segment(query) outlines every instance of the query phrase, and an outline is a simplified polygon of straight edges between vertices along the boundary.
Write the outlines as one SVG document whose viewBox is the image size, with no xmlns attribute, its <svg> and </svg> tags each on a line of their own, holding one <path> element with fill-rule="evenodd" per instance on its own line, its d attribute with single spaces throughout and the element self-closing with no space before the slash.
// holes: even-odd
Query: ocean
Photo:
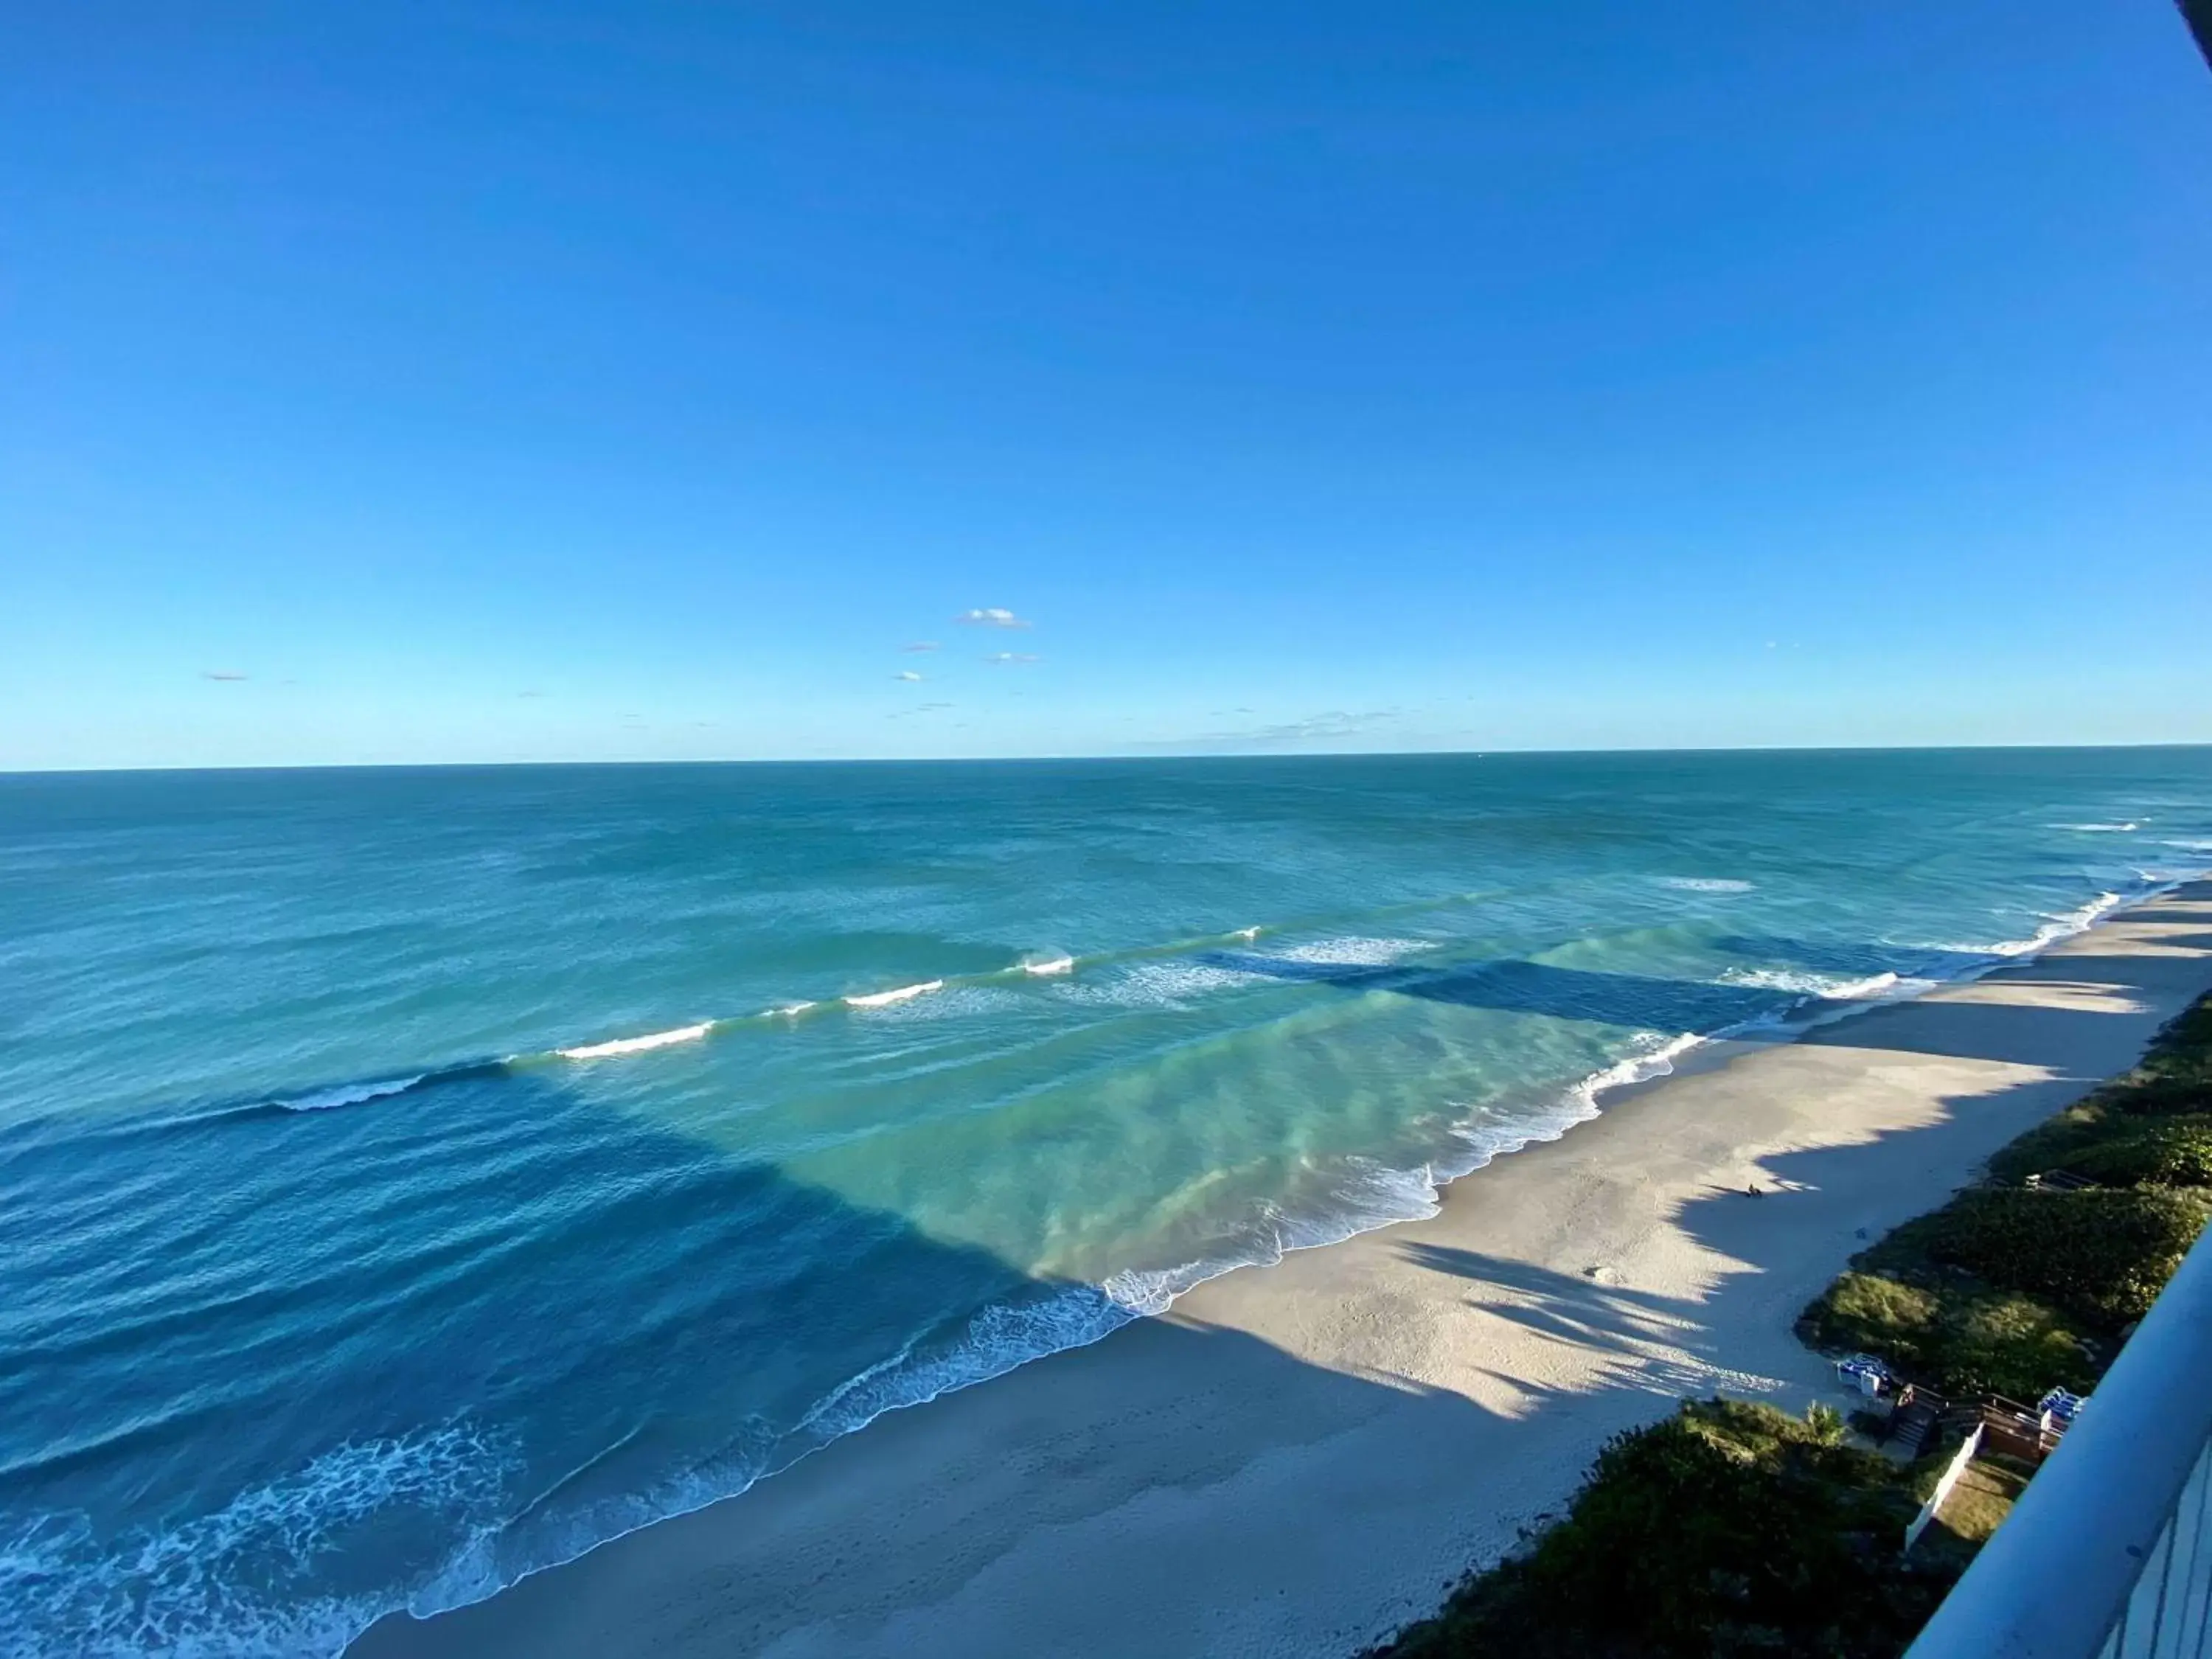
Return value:
<svg viewBox="0 0 2212 1659">
<path fill-rule="evenodd" d="M 0 788 L 0 1656 L 330 1655 L 384 1611 L 451 1607 L 658 1518 L 736 1493 L 870 1419 L 1107 1334 L 1209 1275 L 1432 1210 L 1438 1182 L 1572 1126 L 1703 1039 L 1788 1033 L 2030 953 L 2117 906 L 2212 866 L 2212 749 L 1224 758 L 985 763 L 577 767 L 13 775 Z"/>
</svg>

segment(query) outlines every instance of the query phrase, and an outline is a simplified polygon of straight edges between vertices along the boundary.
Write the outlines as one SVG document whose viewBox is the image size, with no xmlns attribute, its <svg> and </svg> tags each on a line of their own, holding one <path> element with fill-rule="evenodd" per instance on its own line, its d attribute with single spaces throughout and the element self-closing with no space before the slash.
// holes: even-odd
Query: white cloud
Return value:
<svg viewBox="0 0 2212 1659">
<path fill-rule="evenodd" d="M 1292 721 L 1238 731 L 1224 731 L 1191 738 L 1166 740 L 1144 745 L 1152 748 L 1204 750 L 1291 746 L 1357 737 L 1401 718 L 1405 711 L 1395 707 L 1365 710 L 1329 710 Z"/>
<path fill-rule="evenodd" d="M 997 607 L 970 609 L 953 619 L 962 624 L 1013 629 L 1026 629 L 1033 625 L 1029 620 L 1019 617 L 1012 611 Z"/>
<path fill-rule="evenodd" d="M 983 659 L 988 662 L 1000 665 L 1013 665 L 1031 664 L 1040 661 L 1041 658 L 1035 654 L 1005 652 L 990 654 Z"/>
<path fill-rule="evenodd" d="M 904 682 L 921 682 L 925 677 L 918 672 L 911 671 L 901 671 L 893 677 L 896 679 Z"/>
<path fill-rule="evenodd" d="M 244 672 L 229 671 L 202 671 L 202 678 L 211 681 L 230 683 L 247 681 L 249 676 Z"/>
</svg>

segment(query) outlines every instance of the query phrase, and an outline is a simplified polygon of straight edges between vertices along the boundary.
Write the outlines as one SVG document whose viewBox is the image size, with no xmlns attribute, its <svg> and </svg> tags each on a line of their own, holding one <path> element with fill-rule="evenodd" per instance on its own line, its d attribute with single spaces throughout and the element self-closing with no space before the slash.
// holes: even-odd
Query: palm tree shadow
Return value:
<svg viewBox="0 0 2212 1659">
<path fill-rule="evenodd" d="M 1744 1376 L 1720 1361 L 1711 1309 L 1696 1300 L 1620 1285 L 1601 1272 L 1579 1276 L 1468 1248 L 1411 1239 L 1398 1246 L 1401 1256 L 1433 1272 L 1462 1279 L 1477 1286 L 1466 1304 L 1483 1315 L 1521 1327 L 1579 1352 L 1603 1357 L 1601 1374 L 1608 1386 L 1674 1399 L 1744 1383 Z M 1496 1380 L 1524 1388 L 1525 1381 L 1492 1372 Z"/>
</svg>

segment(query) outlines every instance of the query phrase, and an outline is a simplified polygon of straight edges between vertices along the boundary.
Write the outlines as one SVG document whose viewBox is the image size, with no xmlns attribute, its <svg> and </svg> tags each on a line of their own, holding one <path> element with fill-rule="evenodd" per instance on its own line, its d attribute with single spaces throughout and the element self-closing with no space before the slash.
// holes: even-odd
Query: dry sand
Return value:
<svg viewBox="0 0 2212 1659">
<path fill-rule="evenodd" d="M 1607 1097 L 1604 1115 L 1454 1183 L 1440 1213 L 1204 1285 L 1171 1313 L 919 1409 L 892 1413 L 737 1498 L 635 1534 L 477 1605 L 427 1621 L 391 1617 L 356 1644 L 358 1657 L 772 1655 L 780 1659 L 902 1656 L 1346 1655 L 1435 1606 L 1448 1579 L 1510 1547 L 1518 1528 L 1563 1506 L 1607 1436 L 1666 1414 L 1682 1395 L 1725 1389 L 1796 1408 L 1836 1391 L 1828 1367 L 1792 1340 L 1791 1320 L 1867 1238 L 1943 1200 L 1993 1149 L 2133 1060 L 2160 1024 L 2212 986 L 2212 884 L 2196 884 L 1994 976 L 1838 1023 L 1795 1042 L 1707 1052 L 1698 1071 Z"/>
</svg>

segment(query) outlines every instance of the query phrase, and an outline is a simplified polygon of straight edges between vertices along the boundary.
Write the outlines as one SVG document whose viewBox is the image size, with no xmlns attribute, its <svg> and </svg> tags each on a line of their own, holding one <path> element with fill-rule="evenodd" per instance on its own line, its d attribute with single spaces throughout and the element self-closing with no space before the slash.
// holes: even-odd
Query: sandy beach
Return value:
<svg viewBox="0 0 2212 1659">
<path fill-rule="evenodd" d="M 1730 1390 L 1795 1408 L 1837 1393 L 1826 1365 L 1791 1337 L 1794 1316 L 1869 1237 L 1942 1201 L 1992 1150 L 2134 1060 L 2160 1024 L 2212 985 L 2212 884 L 2194 884 L 1997 974 L 1834 1024 L 1789 1043 L 1716 1045 L 1682 1073 L 1605 1097 L 1603 1115 L 1455 1182 L 1439 1214 L 1222 1278 L 1100 1343 L 873 1423 L 737 1498 L 634 1534 L 478 1604 L 427 1621 L 391 1616 L 354 1644 L 360 1657 L 768 1654 L 783 1659 L 931 1655 L 1346 1655 L 1436 1605 L 1447 1583 L 1561 1505 L 1607 1437 L 1667 1413 L 1681 1395 Z"/>
</svg>

